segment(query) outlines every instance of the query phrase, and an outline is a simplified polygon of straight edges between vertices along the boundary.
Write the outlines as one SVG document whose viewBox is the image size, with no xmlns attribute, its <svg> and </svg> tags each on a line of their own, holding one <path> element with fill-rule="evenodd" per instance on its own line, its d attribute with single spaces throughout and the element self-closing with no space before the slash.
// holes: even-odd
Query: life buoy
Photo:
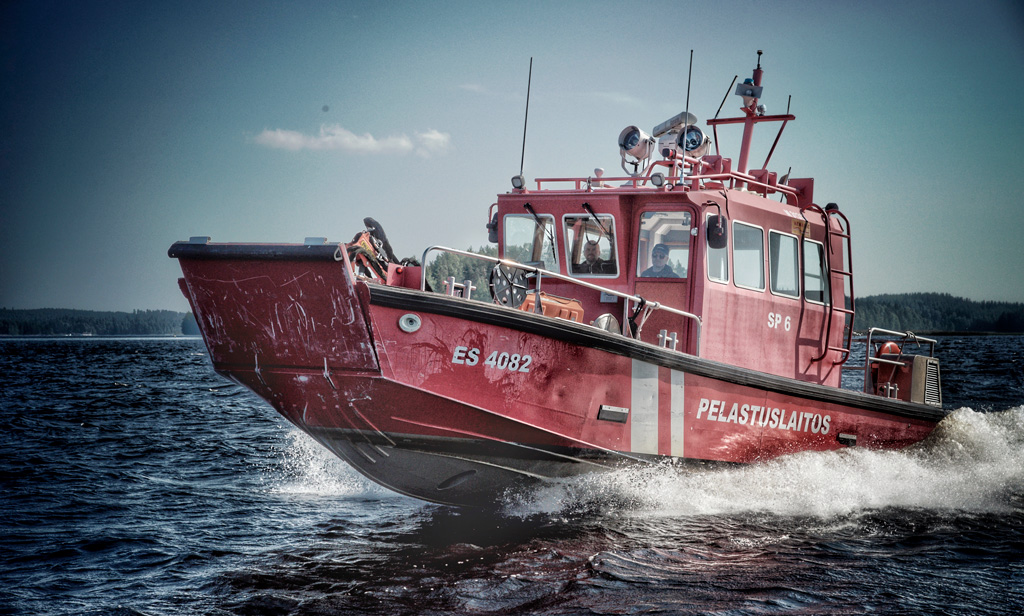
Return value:
<svg viewBox="0 0 1024 616">
<path fill-rule="evenodd" d="M 898 355 L 901 353 L 901 349 L 899 345 L 892 341 L 886 341 L 881 347 L 879 353 L 881 355 Z"/>
</svg>

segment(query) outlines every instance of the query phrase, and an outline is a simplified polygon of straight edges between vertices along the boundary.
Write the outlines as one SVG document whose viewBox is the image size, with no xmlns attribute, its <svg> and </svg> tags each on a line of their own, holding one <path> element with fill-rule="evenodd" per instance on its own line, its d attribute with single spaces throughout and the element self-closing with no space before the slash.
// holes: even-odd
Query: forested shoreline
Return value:
<svg viewBox="0 0 1024 616">
<path fill-rule="evenodd" d="M 198 335 L 199 331 L 192 314 L 165 310 L 137 310 L 130 312 L 110 312 L 67 309 L 35 309 L 25 310 L 0 308 L 0 335 L 13 336 L 153 336 Z"/>
<path fill-rule="evenodd" d="M 873 327 L 902 331 L 927 332 L 955 332 L 1024 333 L 1024 303 L 982 301 L 978 302 L 941 293 L 908 293 L 870 296 L 856 299 L 856 329 L 863 330 Z"/>
<path fill-rule="evenodd" d="M 954 332 L 965 333 L 1024 333 L 1024 303 L 974 301 L 939 293 L 911 293 L 869 296 L 856 299 L 856 330 L 862 331 L 872 327 L 920 333 Z M 137 310 L 130 312 L 105 312 L 68 309 L 42 309 L 24 310 L 0 308 L 0 336 L 162 336 L 199 335 L 193 314 L 164 310 Z M 487 268 L 476 261 L 463 270 L 458 259 L 441 260 L 440 268 L 432 264 L 429 277 L 435 288 L 440 288 L 448 275 L 460 280 L 471 279 L 478 285 L 473 297 L 485 297 L 488 292 L 485 280 Z"/>
</svg>

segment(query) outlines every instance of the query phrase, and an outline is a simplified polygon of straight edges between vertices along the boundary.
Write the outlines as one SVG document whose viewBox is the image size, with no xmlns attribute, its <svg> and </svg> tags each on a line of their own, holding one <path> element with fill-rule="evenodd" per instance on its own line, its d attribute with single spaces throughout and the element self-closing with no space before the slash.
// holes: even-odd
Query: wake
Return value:
<svg viewBox="0 0 1024 616">
<path fill-rule="evenodd" d="M 1024 405 L 1001 412 L 982 413 L 963 407 L 944 418 L 926 440 L 904 450 L 882 451 L 852 448 L 828 452 L 804 452 L 781 457 L 762 464 L 702 470 L 667 465 L 632 469 L 585 476 L 553 484 L 530 493 L 510 496 L 504 510 L 511 515 L 560 514 L 591 510 L 671 516 L 720 515 L 765 512 L 779 515 L 830 518 L 887 508 L 969 511 L 978 513 L 1014 511 L 1024 502 Z"/>
</svg>

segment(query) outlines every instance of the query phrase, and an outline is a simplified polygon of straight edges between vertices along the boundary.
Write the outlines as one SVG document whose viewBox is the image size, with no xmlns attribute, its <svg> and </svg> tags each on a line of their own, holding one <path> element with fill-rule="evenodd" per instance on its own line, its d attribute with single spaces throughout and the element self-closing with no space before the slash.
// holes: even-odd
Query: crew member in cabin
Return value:
<svg viewBox="0 0 1024 616">
<path fill-rule="evenodd" d="M 584 261 L 578 264 L 573 266 L 574 273 L 606 274 L 607 262 L 600 258 L 600 247 L 598 242 L 594 240 L 587 240 L 583 248 Z"/>
<path fill-rule="evenodd" d="M 672 268 L 669 264 L 669 250 L 666 244 L 660 243 L 655 245 L 652 251 L 652 259 L 653 265 L 642 272 L 641 277 L 679 278 Z"/>
</svg>

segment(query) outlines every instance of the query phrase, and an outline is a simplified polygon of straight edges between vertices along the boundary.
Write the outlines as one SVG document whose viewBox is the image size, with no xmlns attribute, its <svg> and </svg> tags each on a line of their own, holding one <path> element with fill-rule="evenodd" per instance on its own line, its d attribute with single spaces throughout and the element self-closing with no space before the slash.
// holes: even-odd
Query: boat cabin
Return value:
<svg viewBox="0 0 1024 616">
<path fill-rule="evenodd" d="M 817 206 L 803 207 L 769 199 L 755 191 L 704 186 L 695 190 L 669 184 L 644 186 L 626 177 L 627 186 L 609 187 L 607 181 L 582 180 L 585 188 L 519 190 L 500 196 L 492 211 L 492 237 L 498 241 L 499 256 L 699 316 L 700 332 L 695 321 L 667 311 L 652 311 L 640 329 L 639 339 L 721 362 L 808 381 L 839 386 L 839 366 L 847 355 L 843 344 L 845 312 L 832 311 L 833 301 L 845 308 L 848 291 L 845 228 Z M 637 327 L 637 306 L 621 297 L 548 276 L 542 284 L 545 294 L 578 301 L 582 314 L 575 320 L 615 324 L 610 328 Z M 537 186 L 555 182 L 541 179 Z"/>
<path fill-rule="evenodd" d="M 813 202 L 813 180 L 781 178 L 767 169 L 775 144 L 760 169 L 747 169 L 754 126 L 767 122 L 780 125 L 775 145 L 792 114 L 768 116 L 760 103 L 762 70 L 759 63 L 752 78 L 737 86 L 735 93 L 743 98 L 742 117 L 708 120 L 715 139 L 698 128 L 696 117 L 685 111 L 655 127 L 652 136 L 631 125 L 618 136 L 624 177 L 605 178 L 601 169 L 586 178 L 540 178 L 530 189 L 521 175 L 513 178 L 513 191 L 500 196 L 489 212 L 490 239 L 499 245 L 499 257 L 558 274 L 543 277 L 543 296 L 536 290 L 522 308 L 576 320 L 711 360 L 809 382 L 840 386 L 841 365 L 847 360 L 852 336 L 853 292 L 848 220 L 833 203 L 823 208 Z M 718 141 L 719 125 L 743 125 L 738 164 L 709 148 Z M 651 311 L 651 306 L 677 309 Z M 532 296 L 542 297 L 540 309 Z"/>
</svg>

